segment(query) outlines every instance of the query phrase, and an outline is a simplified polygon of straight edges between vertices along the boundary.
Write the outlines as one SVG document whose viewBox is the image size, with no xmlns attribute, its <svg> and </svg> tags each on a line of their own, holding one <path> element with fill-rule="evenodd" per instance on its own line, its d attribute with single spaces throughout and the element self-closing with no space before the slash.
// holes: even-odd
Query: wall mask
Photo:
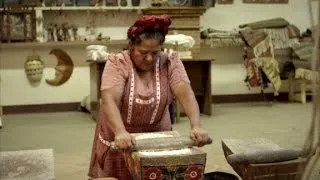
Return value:
<svg viewBox="0 0 320 180">
<path fill-rule="evenodd" d="M 50 80 L 46 78 L 46 82 L 50 85 L 55 86 L 59 86 L 63 84 L 69 80 L 73 72 L 74 66 L 74 65 L 71 58 L 70 57 L 66 52 L 60 49 L 52 49 L 49 54 L 56 56 L 58 62 L 55 68 L 55 78 Z"/>
</svg>

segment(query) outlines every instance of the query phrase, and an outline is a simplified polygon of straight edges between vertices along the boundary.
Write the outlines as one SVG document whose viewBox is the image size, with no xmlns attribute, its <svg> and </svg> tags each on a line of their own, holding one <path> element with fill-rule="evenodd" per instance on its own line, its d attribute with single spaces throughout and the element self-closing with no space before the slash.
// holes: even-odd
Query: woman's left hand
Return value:
<svg viewBox="0 0 320 180">
<path fill-rule="evenodd" d="M 192 139 L 198 143 L 196 144 L 200 147 L 204 146 L 206 143 L 209 137 L 207 132 L 203 129 L 199 127 L 195 128 L 192 128 L 190 134 L 191 139 Z"/>
</svg>

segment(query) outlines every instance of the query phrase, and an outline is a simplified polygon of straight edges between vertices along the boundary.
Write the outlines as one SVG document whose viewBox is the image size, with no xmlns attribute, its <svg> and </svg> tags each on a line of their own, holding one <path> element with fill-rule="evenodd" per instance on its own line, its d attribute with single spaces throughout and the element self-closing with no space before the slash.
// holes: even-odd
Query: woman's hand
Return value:
<svg viewBox="0 0 320 180">
<path fill-rule="evenodd" d="M 206 143 L 209 137 L 207 132 L 203 129 L 199 127 L 195 127 L 197 128 L 192 128 L 190 134 L 191 139 L 192 139 L 198 143 L 196 144 L 200 147 L 204 146 Z"/>
<path fill-rule="evenodd" d="M 121 150 L 127 150 L 131 148 L 135 145 L 135 140 L 133 136 L 125 130 L 120 132 L 115 135 L 115 145 Z"/>
</svg>

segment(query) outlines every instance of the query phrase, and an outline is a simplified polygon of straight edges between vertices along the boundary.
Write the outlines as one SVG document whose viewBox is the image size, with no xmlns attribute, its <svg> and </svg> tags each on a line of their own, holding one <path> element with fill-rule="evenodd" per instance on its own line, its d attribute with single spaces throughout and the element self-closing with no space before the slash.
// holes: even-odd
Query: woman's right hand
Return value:
<svg viewBox="0 0 320 180">
<path fill-rule="evenodd" d="M 115 134 L 115 145 L 121 150 L 127 150 L 131 148 L 135 145 L 135 139 L 131 134 L 124 130 L 125 131 L 118 132 L 120 133 Z"/>
</svg>

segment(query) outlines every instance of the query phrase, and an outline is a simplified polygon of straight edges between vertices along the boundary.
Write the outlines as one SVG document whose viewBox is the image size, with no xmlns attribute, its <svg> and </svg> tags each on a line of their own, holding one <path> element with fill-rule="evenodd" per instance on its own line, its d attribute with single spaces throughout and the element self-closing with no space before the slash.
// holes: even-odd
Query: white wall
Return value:
<svg viewBox="0 0 320 180">
<path fill-rule="evenodd" d="M 79 101 L 84 97 L 89 94 L 89 69 L 85 62 L 85 52 L 83 48 L 81 49 L 74 47 L 68 47 L 66 50 L 75 61 L 76 67 L 72 76 L 68 82 L 58 87 L 52 87 L 45 83 L 44 79 L 53 77 L 54 70 L 53 69 L 56 61 L 54 57 L 48 56 L 49 48 L 36 49 L 36 53 L 40 54 L 43 61 L 45 61 L 46 66 L 43 79 L 41 83 L 38 87 L 33 87 L 29 85 L 23 68 L 26 56 L 31 54 L 35 51 L 31 48 L 19 49 L 1 49 L 0 53 L 1 77 L 0 104 L 4 106 L 9 105 L 38 104 L 65 102 L 74 102 Z M 203 17 L 201 25 L 205 28 L 212 27 L 212 28 L 229 30 L 235 28 L 240 24 L 275 17 L 283 17 L 303 30 L 310 26 L 308 12 L 307 0 L 290 0 L 290 4 L 282 5 L 271 5 L 243 4 L 241 0 L 235 0 L 234 5 L 218 5 L 214 8 L 209 9 Z M 212 66 L 212 95 L 229 94 L 240 94 L 253 93 L 253 91 L 249 91 L 244 82 L 246 73 L 241 56 L 241 49 L 236 48 L 231 50 L 212 49 L 204 51 L 211 54 L 217 59 Z M 123 36 L 126 28 L 123 24 L 116 29 L 109 29 L 108 35 L 117 39 Z M 117 20 L 120 22 L 128 15 Z M 287 91 L 285 85 L 282 91 Z M 118 23 L 113 19 L 113 23 Z"/>
</svg>

